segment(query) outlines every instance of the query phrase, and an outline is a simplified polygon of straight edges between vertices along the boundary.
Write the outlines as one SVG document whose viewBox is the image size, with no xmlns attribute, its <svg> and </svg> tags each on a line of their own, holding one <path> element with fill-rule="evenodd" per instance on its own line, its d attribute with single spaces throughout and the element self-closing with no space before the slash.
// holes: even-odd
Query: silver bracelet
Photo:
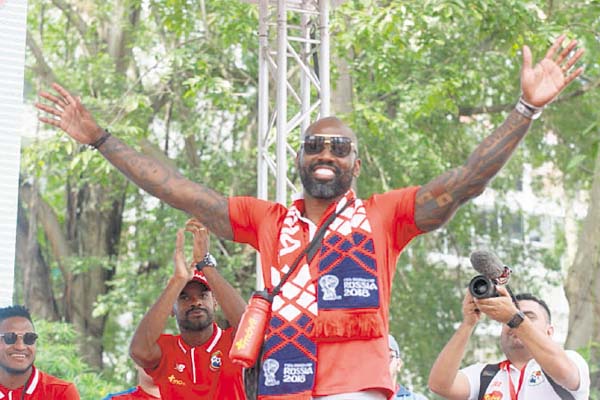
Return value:
<svg viewBox="0 0 600 400">
<path fill-rule="evenodd" d="M 544 107 L 539 107 L 532 105 L 524 100 L 522 96 L 521 96 L 515 107 L 516 111 L 525 117 L 532 120 L 538 119 L 542 113 Z"/>
</svg>

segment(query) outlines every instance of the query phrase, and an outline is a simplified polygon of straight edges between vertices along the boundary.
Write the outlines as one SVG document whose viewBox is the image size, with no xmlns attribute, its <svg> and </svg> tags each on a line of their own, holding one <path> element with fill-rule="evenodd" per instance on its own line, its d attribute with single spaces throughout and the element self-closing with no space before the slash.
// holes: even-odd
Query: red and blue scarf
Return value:
<svg viewBox="0 0 600 400">
<path fill-rule="evenodd" d="M 259 400 L 279 399 L 311 400 L 317 364 L 317 342 L 334 342 L 381 337 L 384 331 L 384 324 L 379 313 L 380 293 L 372 230 L 362 201 L 355 198 L 354 192 L 350 191 L 336 204 L 332 204 L 322 217 L 321 224 L 333 213 L 350 203 L 330 224 L 323 239 L 319 250 L 309 266 L 305 257 L 274 299 L 272 307 L 272 315 L 267 333 L 259 378 Z M 299 254 L 310 242 L 302 217 L 305 202 L 300 198 L 289 208 L 279 235 L 278 251 L 279 265 L 270 267 L 270 287 L 277 285 Z"/>
</svg>

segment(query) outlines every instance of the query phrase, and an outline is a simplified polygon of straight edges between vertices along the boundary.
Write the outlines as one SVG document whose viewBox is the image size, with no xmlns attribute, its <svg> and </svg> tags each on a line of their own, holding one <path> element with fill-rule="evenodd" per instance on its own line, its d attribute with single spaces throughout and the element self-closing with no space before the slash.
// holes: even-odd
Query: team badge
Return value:
<svg viewBox="0 0 600 400">
<path fill-rule="evenodd" d="M 493 391 L 492 393 L 486 394 L 485 393 L 484 400 L 500 400 L 503 398 L 503 394 L 499 391 Z"/>
<path fill-rule="evenodd" d="M 535 386 L 540 384 L 545 381 L 545 378 L 541 370 L 535 370 L 537 371 L 533 371 L 529 378 L 528 383 L 529 386 Z"/>
<path fill-rule="evenodd" d="M 215 371 L 219 370 L 222 365 L 222 353 L 219 349 L 211 355 L 210 360 L 210 370 Z"/>
<path fill-rule="evenodd" d="M 174 369 L 176 370 L 180 373 L 182 373 L 185 369 L 185 364 L 176 363 Z"/>
</svg>

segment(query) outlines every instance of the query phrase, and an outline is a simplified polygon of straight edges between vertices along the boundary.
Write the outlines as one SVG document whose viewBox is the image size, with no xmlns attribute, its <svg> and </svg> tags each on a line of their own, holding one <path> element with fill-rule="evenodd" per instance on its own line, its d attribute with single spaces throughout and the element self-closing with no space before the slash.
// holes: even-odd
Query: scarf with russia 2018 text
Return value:
<svg viewBox="0 0 600 400">
<path fill-rule="evenodd" d="M 317 354 L 317 343 L 327 341 L 334 342 L 381 337 L 385 326 L 379 313 L 380 299 L 374 243 L 370 224 L 362 201 L 350 190 L 338 203 L 327 210 L 321 220 L 325 221 L 333 213 L 350 203 L 330 224 L 312 263 L 317 265 L 317 277 L 312 273 L 305 256 L 273 301 L 271 318 L 267 332 L 259 377 L 258 399 L 263 400 L 311 400 L 316 370 Z M 301 222 L 304 204 L 301 198 L 289 208 L 279 234 L 278 251 L 279 267 L 270 267 L 271 287 L 277 285 L 299 254 L 309 243 Z"/>
</svg>

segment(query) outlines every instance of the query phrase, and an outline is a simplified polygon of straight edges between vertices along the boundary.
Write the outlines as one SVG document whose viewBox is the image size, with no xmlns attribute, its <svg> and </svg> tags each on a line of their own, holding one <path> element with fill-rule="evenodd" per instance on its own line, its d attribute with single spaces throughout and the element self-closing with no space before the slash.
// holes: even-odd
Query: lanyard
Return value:
<svg viewBox="0 0 600 400">
<path fill-rule="evenodd" d="M 500 364 L 501 369 L 503 369 L 507 372 L 509 389 L 510 395 L 511 400 L 517 400 L 523 383 L 525 370 L 526 370 L 527 365 L 526 363 L 520 371 L 519 382 L 516 391 L 513 383 L 510 372 L 510 361 L 506 360 Z"/>
</svg>

